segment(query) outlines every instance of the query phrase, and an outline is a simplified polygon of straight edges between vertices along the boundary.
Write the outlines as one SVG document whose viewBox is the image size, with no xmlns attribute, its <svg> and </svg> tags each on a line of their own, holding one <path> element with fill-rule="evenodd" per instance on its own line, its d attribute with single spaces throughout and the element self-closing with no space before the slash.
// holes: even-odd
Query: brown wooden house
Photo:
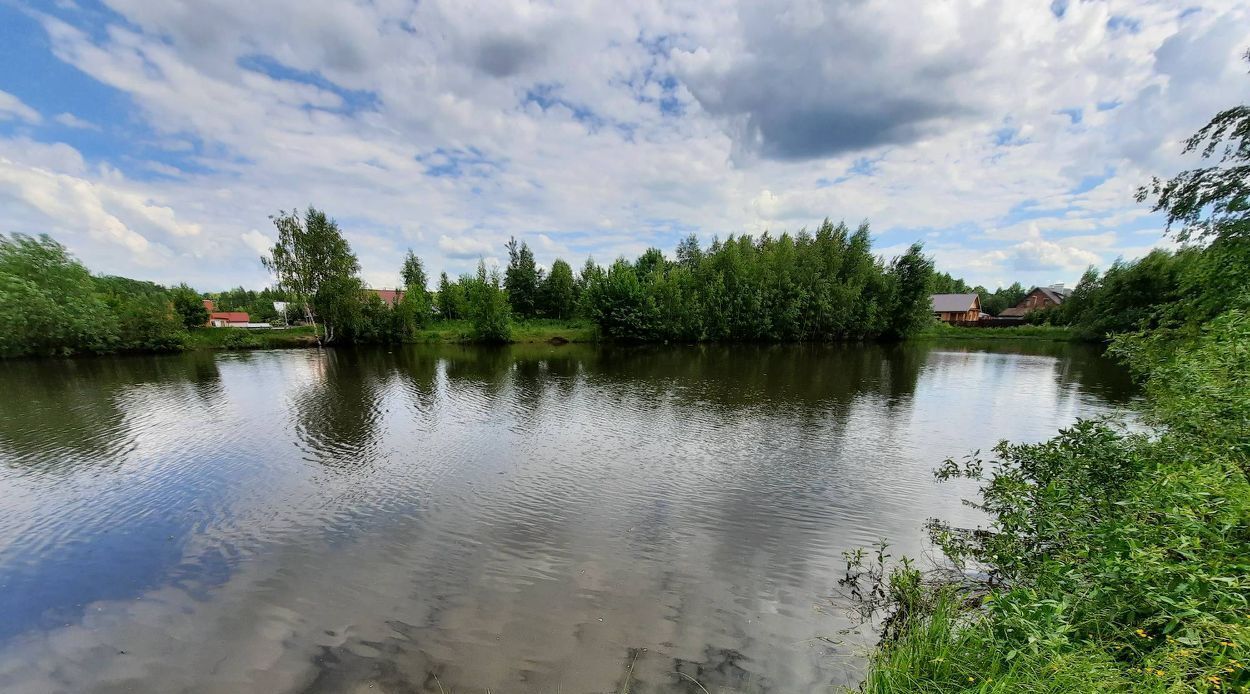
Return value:
<svg viewBox="0 0 1250 694">
<path fill-rule="evenodd" d="M 964 293 L 962 294 L 937 294 L 931 295 L 931 305 L 934 316 L 944 322 L 975 322 L 979 320 L 981 313 L 981 305 L 978 293 Z"/>
<path fill-rule="evenodd" d="M 1014 307 L 1003 310 L 998 316 L 1002 318 L 1021 318 L 1034 311 L 1048 308 L 1062 304 L 1071 294 L 1073 290 L 1065 288 L 1061 283 L 1047 287 L 1035 287 Z"/>
</svg>

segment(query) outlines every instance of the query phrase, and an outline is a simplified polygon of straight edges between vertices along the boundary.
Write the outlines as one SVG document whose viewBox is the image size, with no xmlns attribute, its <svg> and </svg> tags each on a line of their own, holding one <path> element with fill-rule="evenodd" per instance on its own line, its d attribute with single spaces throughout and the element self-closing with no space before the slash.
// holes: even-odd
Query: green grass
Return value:
<svg viewBox="0 0 1250 694">
<path fill-rule="evenodd" d="M 315 346 L 312 328 L 307 325 L 283 330 L 251 330 L 239 328 L 198 328 L 191 331 L 185 345 L 188 350 L 301 348 Z M 584 343 L 595 342 L 597 338 L 595 326 L 588 321 L 535 319 L 535 320 L 513 322 L 511 342 L 523 344 L 557 342 Z M 465 320 L 435 321 L 419 332 L 413 342 L 418 343 L 473 343 L 471 325 Z"/>
<path fill-rule="evenodd" d="M 958 596 L 952 592 L 943 592 L 922 619 L 912 624 L 896 639 L 883 644 L 871 655 L 867 676 L 859 691 L 871 694 L 974 692 L 980 693 L 1051 694 L 1139 691 L 1166 691 L 1166 685 L 1158 676 L 1146 675 L 1130 678 L 1106 655 L 1094 648 L 1066 652 L 1043 648 L 1013 651 L 999 646 L 983 617 L 976 611 L 969 612 L 960 606 Z"/>
<path fill-rule="evenodd" d="M 535 319 L 524 321 L 513 321 L 511 343 L 542 343 L 560 341 L 577 343 L 596 342 L 597 336 L 595 326 L 588 321 L 574 320 Z M 448 320 L 436 321 L 418 333 L 415 342 L 424 343 L 473 343 L 471 324 L 466 320 Z"/>
<path fill-rule="evenodd" d="M 1250 692 L 1250 456 L 1250 308 L 1234 308 L 1194 329 L 1117 337 L 1110 348 L 1143 378 L 1147 387 L 1139 420 L 1151 427 L 1149 435 L 1099 420 L 1078 421 L 1049 441 L 1032 444 L 999 443 L 988 457 L 978 452 L 938 467 L 938 480 L 963 479 L 979 483 L 976 506 L 989 514 L 981 533 L 971 533 L 936 522 L 930 525 L 933 541 L 952 566 L 990 573 L 998 580 L 975 588 L 922 582 L 920 572 L 906 563 L 887 574 L 882 553 L 864 568 L 862 552 L 848 557 L 848 576 L 858 595 L 886 596 L 898 624 L 871 655 L 863 691 L 884 694 L 908 692 Z M 859 581 L 887 587 L 865 592 Z"/>
<path fill-rule="evenodd" d="M 316 344 L 311 326 L 300 326 L 281 330 L 252 330 L 240 328 L 198 328 L 191 330 L 186 341 L 186 349 L 191 350 L 224 349 L 261 349 L 310 347 Z"/>
<path fill-rule="evenodd" d="M 917 334 L 914 339 L 983 339 L 988 340 L 1011 339 L 1048 340 L 1059 341 L 1072 341 L 1076 339 L 1075 332 L 1068 327 L 1044 325 L 1022 325 L 1007 327 L 979 328 L 975 327 L 957 326 L 935 322 Z"/>
</svg>

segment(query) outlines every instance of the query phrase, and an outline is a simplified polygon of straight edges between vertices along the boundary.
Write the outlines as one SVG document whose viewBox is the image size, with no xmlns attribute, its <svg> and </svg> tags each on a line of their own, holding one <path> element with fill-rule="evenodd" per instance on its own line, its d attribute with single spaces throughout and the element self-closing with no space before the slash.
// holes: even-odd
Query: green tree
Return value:
<svg viewBox="0 0 1250 694">
<path fill-rule="evenodd" d="M 694 234 L 690 234 L 678 244 L 675 255 L 679 264 L 689 269 L 697 268 L 702 258 L 703 254 L 699 244 L 698 237 Z"/>
<path fill-rule="evenodd" d="M 505 343 L 511 339 L 511 309 L 508 295 L 503 287 L 497 270 L 488 273 L 484 261 L 479 261 L 477 275 L 469 281 L 466 288 L 467 304 L 467 316 L 471 322 L 473 334 L 478 341 L 496 343 Z"/>
<path fill-rule="evenodd" d="M 359 315 L 360 303 L 363 299 L 358 277 L 359 263 L 335 221 L 329 218 L 321 211 L 310 206 L 301 218 L 297 212 L 280 212 L 271 218 L 278 232 L 278 241 L 261 263 L 276 275 L 279 287 L 301 306 L 306 319 L 316 328 L 318 318 L 323 322 L 326 342 L 333 342 L 337 326 L 350 327 L 350 321 Z"/>
<path fill-rule="evenodd" d="M 419 287 L 424 290 L 427 289 L 428 279 L 422 262 L 419 257 L 415 255 L 413 251 L 409 249 L 406 254 L 401 269 L 401 276 L 404 287 L 410 290 L 413 287 Z"/>
<path fill-rule="evenodd" d="M 203 326 L 207 324 L 209 313 L 199 293 L 184 283 L 173 289 L 170 293 L 174 309 L 178 314 L 184 326 L 189 329 Z"/>
<path fill-rule="evenodd" d="M 1181 172 L 1165 182 L 1155 177 L 1150 184 L 1137 190 L 1138 201 L 1154 200 L 1152 211 L 1163 211 L 1166 216 L 1168 230 L 1180 241 L 1225 239 L 1250 237 L 1250 105 L 1239 105 L 1220 112 L 1207 124 L 1185 142 L 1183 152 L 1188 153 L 1199 151 L 1203 160 L 1213 160 L 1213 165 Z M 1250 61 L 1250 50 L 1244 57 Z"/>
<path fill-rule="evenodd" d="M 459 319 L 465 317 L 465 305 L 466 301 L 464 281 L 451 282 L 446 272 L 441 272 L 439 284 L 435 297 L 435 305 L 441 317 L 447 320 Z"/>
<path fill-rule="evenodd" d="M 576 308 L 577 298 L 577 288 L 571 267 L 568 263 L 560 259 L 556 259 L 553 263 L 550 272 L 545 279 L 541 289 L 543 312 L 546 316 L 559 319 L 566 319 L 572 316 Z"/>
<path fill-rule="evenodd" d="M 933 268 L 932 260 L 924 256 L 921 244 L 915 242 L 905 254 L 893 260 L 889 270 L 894 286 L 893 304 L 889 313 L 890 324 L 887 333 L 889 337 L 901 339 L 917 331 L 932 321 L 932 315 L 928 289 Z"/>
<path fill-rule="evenodd" d="M 417 329 L 428 325 L 433 311 L 433 301 L 427 287 L 428 281 L 422 262 L 410 249 L 406 255 L 401 270 L 401 274 L 405 287 L 403 296 L 396 308 L 402 316 L 399 331 L 402 335 L 402 339 L 410 339 Z"/>
<path fill-rule="evenodd" d="M 519 243 L 512 237 L 506 246 L 509 256 L 509 263 L 504 274 L 504 284 L 513 312 L 523 318 L 531 318 L 537 316 L 540 299 L 538 294 L 543 277 L 538 269 L 532 252 L 524 242 Z"/>
<path fill-rule="evenodd" d="M 101 352 L 113 349 L 118 338 L 118 322 L 116 317 L 95 291 L 95 283 L 87 269 L 69 255 L 64 247 L 46 235 L 35 238 L 20 234 L 0 235 L 0 326 L 0 355 L 63 354 L 86 351 Z"/>
</svg>

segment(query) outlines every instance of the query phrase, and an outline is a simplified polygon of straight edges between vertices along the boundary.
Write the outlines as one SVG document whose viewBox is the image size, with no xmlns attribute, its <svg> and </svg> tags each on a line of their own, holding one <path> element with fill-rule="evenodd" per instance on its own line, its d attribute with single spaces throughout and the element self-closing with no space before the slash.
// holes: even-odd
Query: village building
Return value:
<svg viewBox="0 0 1250 694">
<path fill-rule="evenodd" d="M 1062 284 L 1056 284 L 1046 287 L 1034 287 L 1015 307 L 1007 308 L 999 314 L 999 318 L 1022 318 L 1034 311 L 1053 307 L 1061 304 L 1071 295 L 1072 290 L 1067 288 Z"/>
<path fill-rule="evenodd" d="M 980 299 L 978 293 L 961 293 L 959 294 L 937 294 L 931 295 L 931 310 L 936 318 L 946 323 L 961 322 L 977 322 L 982 315 Z"/>
<path fill-rule="evenodd" d="M 387 304 L 392 307 L 396 306 L 402 299 L 404 292 L 398 289 L 371 289 L 371 291 L 376 294 Z"/>
<path fill-rule="evenodd" d="M 205 299 L 203 304 L 208 313 L 206 327 L 230 327 L 253 328 L 267 328 L 271 327 L 269 323 L 251 323 L 249 313 L 240 311 L 217 311 L 213 301 Z"/>
</svg>

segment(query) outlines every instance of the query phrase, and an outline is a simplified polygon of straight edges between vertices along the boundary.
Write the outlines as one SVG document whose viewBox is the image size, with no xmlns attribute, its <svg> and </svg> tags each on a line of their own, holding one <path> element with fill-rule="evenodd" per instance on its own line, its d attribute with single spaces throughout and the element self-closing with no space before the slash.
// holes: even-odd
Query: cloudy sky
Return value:
<svg viewBox="0 0 1250 694">
<path fill-rule="evenodd" d="M 985 284 L 1073 282 L 1086 266 L 1141 254 L 1162 241 L 1159 219 L 1131 199 L 1136 185 L 1184 166 L 1178 143 L 1220 108 L 1247 100 L 1250 78 L 1240 56 L 1250 45 L 1250 1 L 1171 2 L 833 1 L 558 2 L 389 0 L 325 3 L 289 0 L 0 0 L 0 231 L 53 234 L 95 271 L 215 289 L 269 282 L 257 259 L 274 236 L 269 214 L 314 203 L 339 220 L 373 286 L 394 286 L 402 253 L 412 247 L 433 271 L 468 271 L 480 258 L 499 259 L 509 234 L 527 240 L 545 265 L 556 257 L 605 262 L 655 245 L 670 253 L 680 237 L 795 231 L 825 218 L 871 221 L 878 251 L 889 255 L 920 239 L 942 269 Z"/>
</svg>

